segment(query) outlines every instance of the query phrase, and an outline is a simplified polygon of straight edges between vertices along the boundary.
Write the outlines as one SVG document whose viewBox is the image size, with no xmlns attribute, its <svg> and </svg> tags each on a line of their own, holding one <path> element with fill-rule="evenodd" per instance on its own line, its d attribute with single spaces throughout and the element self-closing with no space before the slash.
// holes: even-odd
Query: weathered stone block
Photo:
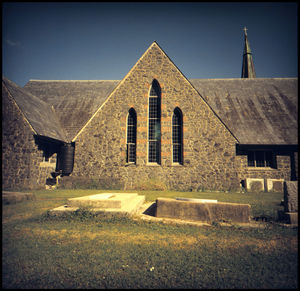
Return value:
<svg viewBox="0 0 300 291">
<path fill-rule="evenodd" d="M 225 222 L 229 222 L 246 223 L 250 222 L 250 205 L 246 204 L 230 203 L 224 203 L 220 202 L 216 203 L 204 203 L 192 201 L 182 201 L 173 199 L 165 198 L 158 198 L 156 201 L 156 217 L 174 218 L 177 219 L 197 221 L 211 223 L 214 221 Z"/>
<path fill-rule="evenodd" d="M 256 178 L 247 178 L 245 179 L 246 183 L 246 189 L 247 191 L 256 192 L 260 192 L 265 190 L 264 183 L 264 179 Z"/>
<path fill-rule="evenodd" d="M 284 179 L 267 179 L 267 184 L 266 182 L 267 188 L 267 192 L 283 192 L 283 189 Z"/>
<path fill-rule="evenodd" d="M 285 212 L 298 212 L 298 181 L 288 181 L 284 182 L 284 208 Z"/>
</svg>

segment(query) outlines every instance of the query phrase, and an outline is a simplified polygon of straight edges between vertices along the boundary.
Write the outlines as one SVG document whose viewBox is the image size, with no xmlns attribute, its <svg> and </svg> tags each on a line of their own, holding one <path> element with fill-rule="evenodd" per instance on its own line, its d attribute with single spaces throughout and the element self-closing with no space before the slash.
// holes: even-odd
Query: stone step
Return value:
<svg viewBox="0 0 300 291">
<path fill-rule="evenodd" d="M 137 193 L 100 193 L 102 194 L 97 194 L 86 196 L 68 199 L 67 204 L 68 206 L 73 207 L 83 207 L 104 208 L 121 208 L 128 203 L 138 195 Z"/>
<path fill-rule="evenodd" d="M 145 200 L 145 196 L 138 196 L 133 198 L 127 203 L 128 204 L 124 203 L 121 208 L 94 208 L 90 210 L 94 212 L 96 213 L 100 213 L 123 214 L 132 214 L 130 215 L 137 213 L 137 212 L 144 202 Z"/>
<path fill-rule="evenodd" d="M 131 195 L 129 200 L 128 198 L 123 200 L 122 201 L 121 207 L 116 207 L 118 208 L 113 207 L 109 208 L 105 207 L 97 207 L 90 205 L 89 211 L 99 214 L 103 213 L 103 214 L 132 215 L 136 213 L 143 204 L 145 200 L 145 196 L 141 195 Z M 82 206 L 77 206 L 71 205 L 67 204 L 69 205 L 64 205 L 50 210 L 51 215 L 61 215 L 73 213 L 81 207 Z M 136 193 L 132 193 L 130 194 L 134 194 Z M 96 200 L 98 199 L 93 199 Z"/>
</svg>

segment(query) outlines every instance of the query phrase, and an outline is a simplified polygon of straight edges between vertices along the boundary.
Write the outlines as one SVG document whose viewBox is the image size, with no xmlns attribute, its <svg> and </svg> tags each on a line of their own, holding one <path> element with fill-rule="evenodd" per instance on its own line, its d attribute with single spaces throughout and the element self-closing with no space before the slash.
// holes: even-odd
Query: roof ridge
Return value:
<svg viewBox="0 0 300 291">
<path fill-rule="evenodd" d="M 119 82 L 123 80 L 45 80 L 31 79 L 27 82 Z M 237 80 L 248 81 L 252 79 L 250 78 L 188 78 L 186 77 L 187 80 L 208 80 L 212 81 L 225 80 Z M 264 80 L 277 79 L 275 80 L 281 79 L 285 79 L 283 80 L 290 79 L 298 79 L 298 77 L 265 77 L 261 78 L 255 78 L 255 80 Z M 254 79 L 253 77 L 252 81 Z M 31 93 L 29 92 L 28 92 L 29 94 Z M 19 87 L 22 88 L 24 87 Z"/>
<path fill-rule="evenodd" d="M 271 78 L 266 77 L 264 78 L 188 78 L 188 80 L 207 80 L 211 81 L 218 80 L 236 80 L 247 81 L 264 80 L 269 80 L 273 79 L 277 80 L 282 79 L 284 80 L 289 79 L 298 79 L 298 77 L 269 77 Z"/>
<path fill-rule="evenodd" d="M 10 80 L 3 76 L 2 81 L 2 82 L 9 93 L 11 97 L 27 121 L 30 126 L 37 135 L 41 135 L 40 134 L 33 123 L 32 125 L 32 121 L 30 117 L 24 110 L 22 107 L 13 95 L 14 95 L 11 91 L 9 87 L 7 85 L 14 88 L 14 90 L 18 90 L 19 91 L 23 94 L 25 94 L 34 99 L 34 102 L 40 102 L 43 106 L 48 107 L 50 106 L 51 111 L 56 122 L 58 122 L 60 133 L 59 131 L 60 138 L 66 141 L 66 133 L 63 127 L 62 127 L 56 112 L 53 106 L 46 102 L 30 92 L 25 88 L 22 87 Z"/>
<path fill-rule="evenodd" d="M 30 79 L 29 82 L 100 82 L 104 81 L 112 82 L 121 81 L 119 80 L 44 80 L 34 79 Z"/>
</svg>

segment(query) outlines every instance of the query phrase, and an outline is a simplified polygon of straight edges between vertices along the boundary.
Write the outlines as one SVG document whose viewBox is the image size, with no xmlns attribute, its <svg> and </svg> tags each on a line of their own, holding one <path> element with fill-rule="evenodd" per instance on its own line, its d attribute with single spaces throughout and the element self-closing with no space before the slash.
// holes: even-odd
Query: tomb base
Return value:
<svg viewBox="0 0 300 291">
<path fill-rule="evenodd" d="M 251 207 L 247 204 L 229 203 L 218 202 L 188 201 L 165 198 L 157 198 L 156 203 L 156 217 L 165 218 L 172 218 L 186 220 L 190 220 L 210 223 L 215 222 L 227 222 L 246 223 L 250 223 L 250 211 Z"/>
<path fill-rule="evenodd" d="M 278 217 L 279 221 L 282 221 L 287 223 L 288 224 L 294 225 L 298 225 L 298 212 L 285 212 L 281 210 L 279 210 L 278 213 Z"/>
</svg>

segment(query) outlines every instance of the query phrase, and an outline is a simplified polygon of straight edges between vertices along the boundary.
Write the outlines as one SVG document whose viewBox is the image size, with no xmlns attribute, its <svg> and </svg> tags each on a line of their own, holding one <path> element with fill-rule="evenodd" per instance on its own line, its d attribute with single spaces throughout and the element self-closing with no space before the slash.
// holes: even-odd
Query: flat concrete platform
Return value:
<svg viewBox="0 0 300 291">
<path fill-rule="evenodd" d="M 36 198 L 34 194 L 32 193 L 17 192 L 7 191 L 2 191 L 2 203 L 5 204 L 15 204 L 23 201 L 30 200 L 35 200 Z"/>
<path fill-rule="evenodd" d="M 86 207 L 93 206 L 91 207 L 98 208 L 119 208 L 126 207 L 129 202 L 129 205 L 131 201 L 139 195 L 136 193 L 100 193 L 102 194 L 97 194 L 86 196 L 68 199 L 68 200 L 67 204 L 71 206 Z"/>
<path fill-rule="evenodd" d="M 90 211 L 97 214 L 113 214 L 130 215 L 135 214 L 145 201 L 145 196 L 134 193 L 100 193 L 102 194 L 97 194 L 68 199 L 67 204 L 50 210 L 50 214 L 55 215 L 62 215 L 75 212 L 81 208 L 86 208 Z"/>
<path fill-rule="evenodd" d="M 204 199 L 192 198 L 179 197 L 175 198 L 176 200 L 185 201 L 190 201 L 202 203 L 215 203 L 219 202 L 217 200 L 209 199 Z"/>
</svg>

